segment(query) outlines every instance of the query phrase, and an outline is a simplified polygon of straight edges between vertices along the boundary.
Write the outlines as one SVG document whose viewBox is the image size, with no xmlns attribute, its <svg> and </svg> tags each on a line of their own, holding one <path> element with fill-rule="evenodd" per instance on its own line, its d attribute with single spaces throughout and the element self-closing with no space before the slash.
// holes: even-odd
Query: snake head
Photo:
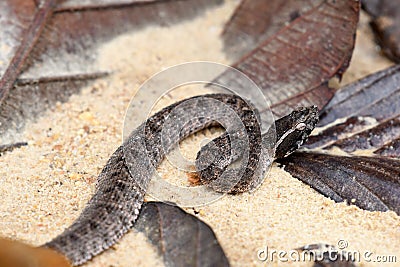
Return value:
<svg viewBox="0 0 400 267">
<path fill-rule="evenodd" d="M 284 157 L 288 155 L 298 149 L 303 143 L 307 141 L 308 137 L 317 124 L 319 119 L 318 110 L 317 106 L 313 105 L 308 107 L 302 107 L 298 108 L 288 115 L 285 116 L 275 122 L 276 137 L 276 141 L 275 158 L 279 158 Z"/>
</svg>

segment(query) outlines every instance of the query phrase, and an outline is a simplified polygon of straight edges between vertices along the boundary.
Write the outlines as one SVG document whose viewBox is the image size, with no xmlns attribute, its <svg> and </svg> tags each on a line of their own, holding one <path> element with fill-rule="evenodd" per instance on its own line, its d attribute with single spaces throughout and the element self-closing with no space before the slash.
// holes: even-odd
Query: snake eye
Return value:
<svg viewBox="0 0 400 267">
<path fill-rule="evenodd" d="M 298 124 L 297 124 L 295 128 L 296 128 L 296 130 L 302 131 L 306 128 L 306 124 L 304 123 L 300 123 Z"/>
</svg>

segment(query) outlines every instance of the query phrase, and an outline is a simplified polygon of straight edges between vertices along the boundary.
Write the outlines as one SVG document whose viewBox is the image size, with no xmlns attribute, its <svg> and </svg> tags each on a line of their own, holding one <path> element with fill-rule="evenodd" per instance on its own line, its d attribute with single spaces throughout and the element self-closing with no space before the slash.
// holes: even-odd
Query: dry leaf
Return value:
<svg viewBox="0 0 400 267">
<path fill-rule="evenodd" d="M 210 227 L 195 216 L 189 214 L 178 207 L 159 202 L 147 202 L 142 209 L 138 220 L 135 224 L 135 229 L 144 233 L 157 248 L 159 253 L 163 256 L 166 266 L 229 266 L 229 263 L 214 233 Z"/>
<path fill-rule="evenodd" d="M 284 165 L 284 169 L 300 180 L 309 185 L 322 194 L 332 199 L 337 202 L 347 201 L 347 203 L 356 205 L 361 208 L 372 211 L 385 211 L 392 210 L 400 216 L 400 161 L 388 158 L 374 157 L 352 157 L 340 156 L 318 153 L 296 152 L 287 158 L 279 160 L 280 164 Z"/>
<path fill-rule="evenodd" d="M 317 135 L 310 137 L 306 147 L 312 148 L 329 146 L 330 147 L 336 146 L 347 152 L 353 152 L 359 150 L 372 150 L 377 154 L 400 158 L 399 146 L 400 130 L 400 66 L 394 66 L 387 69 L 368 76 L 345 87 L 337 92 L 334 97 L 321 113 L 319 126 L 325 126 L 337 120 L 344 122 L 329 127 Z"/>
<path fill-rule="evenodd" d="M 355 35 L 359 14 L 360 2 L 355 0 L 341 0 L 337 1 L 319 1 L 317 6 L 302 14 L 261 44 L 232 66 L 249 76 L 260 87 L 270 104 L 274 115 L 280 118 L 298 106 L 316 105 L 322 108 L 329 100 L 333 96 L 334 90 L 328 87 L 327 83 L 330 78 L 341 75 L 347 67 L 351 58 L 354 45 Z M 228 85 L 232 88 L 241 88 L 235 73 L 228 70 L 216 79 L 217 83 Z M 239 8 L 233 16 L 230 24 L 244 26 L 234 20 L 245 21 L 248 15 Z M 268 8 L 268 5 L 263 5 L 262 8 Z"/>
<path fill-rule="evenodd" d="M 97 47 L 117 36 L 128 31 L 138 30 L 149 25 L 160 25 L 167 26 L 185 19 L 190 19 L 201 13 L 209 7 L 221 3 L 221 0 L 194 1 L 167 1 L 163 0 L 143 1 L 112 0 L 98 1 L 60 1 L 59 6 L 55 0 L 37 1 L 32 0 L 24 1 L 8 0 L 0 3 L 0 36 L 4 43 L 0 48 L 0 131 L 1 143 L 8 143 L 15 142 L 15 134 L 23 129 L 26 118 L 36 118 L 40 113 L 53 105 L 58 101 L 66 101 L 70 95 L 79 92 L 81 87 L 91 80 L 105 75 L 107 70 L 102 70 L 93 64 L 97 56 Z"/>
</svg>

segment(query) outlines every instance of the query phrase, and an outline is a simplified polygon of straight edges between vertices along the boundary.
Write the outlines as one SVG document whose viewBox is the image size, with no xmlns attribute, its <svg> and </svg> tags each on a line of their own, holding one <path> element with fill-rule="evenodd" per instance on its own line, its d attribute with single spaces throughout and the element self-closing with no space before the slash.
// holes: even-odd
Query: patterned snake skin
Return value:
<svg viewBox="0 0 400 267">
<path fill-rule="evenodd" d="M 114 152 L 99 176 L 96 191 L 76 221 L 62 233 L 43 246 L 57 250 L 68 258 L 73 265 L 81 265 L 114 244 L 132 227 L 138 216 L 143 202 L 147 187 L 157 167 L 168 152 L 184 138 L 211 125 L 220 125 L 219 121 L 230 123 L 226 128 L 230 135 L 225 134 L 204 146 L 198 154 L 197 163 L 198 171 L 204 184 L 208 184 L 217 191 L 233 193 L 242 192 L 254 188 L 261 182 L 266 170 L 271 163 L 271 156 L 282 157 L 294 151 L 306 140 L 318 121 L 318 112 L 316 107 L 300 108 L 275 122 L 276 131 L 271 129 L 265 134 L 261 136 L 258 114 L 252 106 L 238 96 L 225 94 L 211 94 L 191 98 L 172 104 L 152 116 L 131 133 L 130 137 Z M 240 158 L 240 150 L 231 151 L 232 144 L 240 149 L 246 149 L 248 160 L 241 166 L 238 183 L 227 183 L 218 176 L 227 173 L 228 179 L 238 177 L 238 169 L 224 172 L 234 160 Z M 237 118 L 233 124 L 232 114 L 236 114 Z M 207 163 L 212 155 L 215 161 Z M 226 106 L 222 110 L 219 104 Z M 209 151 L 218 151 L 217 155 Z"/>
</svg>

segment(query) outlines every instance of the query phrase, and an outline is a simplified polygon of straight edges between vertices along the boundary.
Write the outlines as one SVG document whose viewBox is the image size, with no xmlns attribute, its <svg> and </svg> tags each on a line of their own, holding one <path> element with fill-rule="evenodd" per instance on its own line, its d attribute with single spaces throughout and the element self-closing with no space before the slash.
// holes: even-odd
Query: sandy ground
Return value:
<svg viewBox="0 0 400 267">
<path fill-rule="evenodd" d="M 114 76 L 98 81 L 93 85 L 83 90 L 82 94 L 71 97 L 70 101 L 56 106 L 37 121 L 28 125 L 24 136 L 30 145 L 1 156 L 0 165 L 0 192 L 2 199 L 0 214 L 0 235 L 23 241 L 35 245 L 40 245 L 63 231 L 79 214 L 93 192 L 97 176 L 109 157 L 122 141 L 123 120 L 129 101 L 141 84 L 153 74 L 172 65 L 193 60 L 206 60 L 229 64 L 222 51 L 222 44 L 219 35 L 223 26 L 239 1 L 227 1 L 224 5 L 211 10 L 197 19 L 167 28 L 159 27 L 148 28 L 136 33 L 121 36 L 101 48 L 99 64 L 114 71 Z M 308 266 L 309 263 L 266 261 L 257 260 L 257 252 L 267 246 L 269 250 L 289 250 L 311 243 L 323 243 L 336 244 L 341 240 L 348 242 L 348 251 L 373 252 L 372 257 L 379 255 L 397 255 L 397 267 L 400 263 L 400 217 L 391 212 L 368 212 L 342 203 L 337 204 L 321 195 L 274 165 L 271 171 L 261 187 L 256 192 L 226 197 L 210 205 L 197 208 L 198 216 L 212 227 L 233 266 Z M 112 248 L 84 266 L 161 266 L 162 261 L 143 235 L 131 232 Z M 344 84 L 388 66 L 390 62 L 381 57 L 374 43 L 367 24 L 368 18 L 363 14 L 360 25 L 357 45 L 350 68 L 342 80 Z M 184 154 L 193 159 L 202 139 L 214 134 L 210 131 L 206 131 L 184 141 L 181 145 Z M 158 170 L 168 179 L 182 174 L 175 172 L 167 161 Z M 164 104 L 186 97 L 192 93 L 180 91 L 170 96 Z M 395 263 L 380 264 L 362 261 L 359 266 L 396 266 Z M 195 209 L 188 209 L 191 214 Z"/>
</svg>

